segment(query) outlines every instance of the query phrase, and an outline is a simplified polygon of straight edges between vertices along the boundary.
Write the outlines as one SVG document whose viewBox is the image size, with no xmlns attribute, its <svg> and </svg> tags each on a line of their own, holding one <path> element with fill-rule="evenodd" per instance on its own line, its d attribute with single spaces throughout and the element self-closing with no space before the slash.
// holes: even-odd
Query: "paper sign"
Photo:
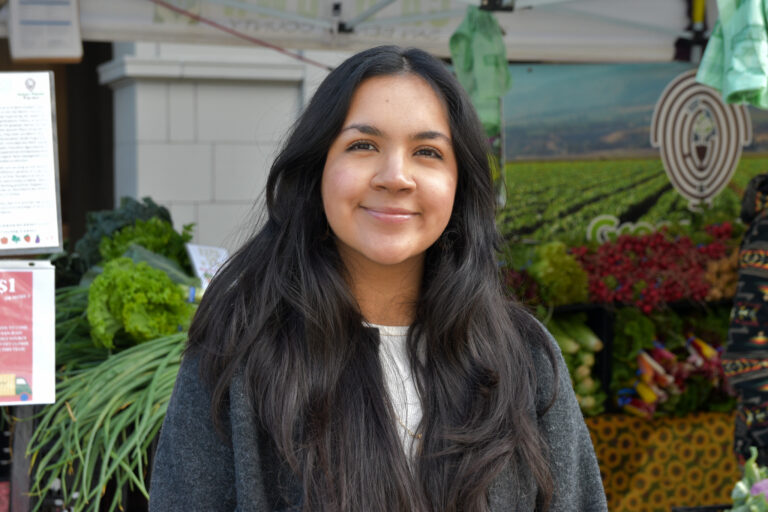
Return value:
<svg viewBox="0 0 768 512">
<path fill-rule="evenodd" d="M 3 261 L 0 270 L 0 405 L 15 405 L 53 403 L 55 396 L 55 316 L 54 291 L 54 267 L 47 261 L 8 261 Z"/>
<path fill-rule="evenodd" d="M 186 248 L 190 258 L 196 276 L 200 278 L 202 290 L 206 289 L 214 275 L 229 257 L 229 253 L 225 248 L 192 244 L 187 243 Z"/>
<path fill-rule="evenodd" d="M 62 249 L 56 138 L 54 116 L 53 74 L 49 72 L 13 72 L 0 74 L 0 254 L 27 254 L 56 252 Z"/>
<path fill-rule="evenodd" d="M 82 45 L 78 4 L 77 0 L 9 0 L 9 8 L 10 12 L 8 25 L 10 54 L 13 60 L 49 61 L 79 62 L 82 57 Z"/>
</svg>

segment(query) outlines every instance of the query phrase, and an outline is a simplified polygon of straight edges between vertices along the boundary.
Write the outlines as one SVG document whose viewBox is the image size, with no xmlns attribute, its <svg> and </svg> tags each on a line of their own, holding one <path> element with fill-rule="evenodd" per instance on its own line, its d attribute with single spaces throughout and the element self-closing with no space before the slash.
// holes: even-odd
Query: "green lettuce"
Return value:
<svg viewBox="0 0 768 512">
<path fill-rule="evenodd" d="M 588 278 L 587 274 L 573 255 L 569 254 L 566 246 L 561 242 L 550 242 L 538 246 L 535 250 L 535 261 L 527 270 L 541 287 L 541 296 L 547 304 L 554 306 L 586 302 L 588 298 Z"/>
<path fill-rule="evenodd" d="M 188 327 L 195 307 L 188 303 L 181 287 L 173 282 L 163 271 L 152 268 L 145 262 L 135 263 L 130 258 L 117 258 L 107 263 L 102 273 L 94 279 L 89 289 L 87 315 L 91 330 L 91 336 L 96 346 L 112 349 L 119 345 L 131 345 L 177 332 Z"/>
<path fill-rule="evenodd" d="M 135 223 L 137 219 L 146 220 L 155 217 L 171 222 L 170 212 L 164 207 L 158 205 L 148 196 L 139 201 L 128 197 L 122 197 L 119 208 L 111 210 L 92 212 L 87 213 L 86 232 L 80 240 L 75 244 L 75 252 L 83 261 L 83 268 L 79 275 L 102 259 L 99 250 L 101 240 L 124 227 Z"/>
<path fill-rule="evenodd" d="M 192 268 L 184 245 L 192 239 L 192 224 L 184 225 L 181 234 L 175 231 L 171 222 L 156 217 L 146 220 L 138 219 L 133 224 L 126 226 L 109 236 L 102 238 L 98 251 L 106 262 L 123 256 L 132 244 L 137 244 L 152 252 L 162 255 L 178 263 L 186 272 Z"/>
</svg>

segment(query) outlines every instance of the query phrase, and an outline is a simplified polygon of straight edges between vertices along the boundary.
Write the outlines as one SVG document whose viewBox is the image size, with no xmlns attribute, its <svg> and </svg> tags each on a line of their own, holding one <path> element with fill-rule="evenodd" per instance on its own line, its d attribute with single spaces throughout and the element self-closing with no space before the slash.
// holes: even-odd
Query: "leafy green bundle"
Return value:
<svg viewBox="0 0 768 512">
<path fill-rule="evenodd" d="M 540 286 L 542 297 L 545 303 L 554 306 L 586 302 L 588 297 L 588 276 L 576 259 L 569 253 L 566 246 L 561 242 L 550 242 L 537 247 L 535 251 L 536 259 L 528 270 Z"/>
<path fill-rule="evenodd" d="M 56 287 L 71 286 L 78 285 L 82 277 L 88 270 L 101 261 L 101 256 L 99 248 L 102 239 L 111 235 L 126 226 L 133 224 L 138 220 L 145 220 L 156 218 L 169 222 L 171 218 L 169 211 L 164 207 L 157 205 L 150 197 L 145 197 L 141 202 L 129 197 L 122 197 L 119 208 L 112 210 L 89 212 L 86 218 L 86 232 L 74 247 L 74 252 L 63 252 L 54 256 L 51 261 L 56 266 Z"/>
<path fill-rule="evenodd" d="M 138 219 L 133 224 L 125 226 L 110 236 L 102 238 L 98 248 L 103 260 L 109 261 L 123 256 L 132 244 L 139 245 L 152 252 L 165 256 L 180 265 L 184 270 L 189 271 L 190 267 L 189 259 L 184 245 L 192 239 L 192 224 L 184 225 L 181 234 L 175 231 L 171 222 L 157 217 L 146 220 Z"/>
<path fill-rule="evenodd" d="M 110 349 L 115 348 L 117 341 L 126 344 L 140 343 L 184 329 L 189 325 L 195 307 L 188 303 L 181 288 L 172 282 L 168 275 L 162 271 L 151 267 L 145 262 L 135 263 L 128 258 L 118 258 L 106 263 L 103 273 L 95 278 L 89 289 L 87 315 L 91 328 L 91 335 L 96 345 Z"/>
<path fill-rule="evenodd" d="M 164 207 L 157 205 L 151 198 L 146 197 L 140 202 L 128 197 L 121 198 L 119 209 L 95 212 L 89 212 L 87 216 L 87 230 L 83 237 L 76 243 L 75 250 L 86 263 L 86 269 L 101 261 L 101 255 L 99 250 L 102 239 L 109 236 L 126 226 L 134 223 L 138 220 L 148 220 L 152 218 L 158 218 L 165 221 L 170 222 L 171 218 L 169 211 Z"/>
</svg>

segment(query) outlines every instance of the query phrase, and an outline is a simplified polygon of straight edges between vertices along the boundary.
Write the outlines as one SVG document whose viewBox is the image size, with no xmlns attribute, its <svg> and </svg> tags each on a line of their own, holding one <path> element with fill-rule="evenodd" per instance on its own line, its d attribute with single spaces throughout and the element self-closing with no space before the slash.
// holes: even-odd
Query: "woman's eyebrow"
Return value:
<svg viewBox="0 0 768 512">
<path fill-rule="evenodd" d="M 428 130 L 413 134 L 409 138 L 412 140 L 427 140 L 442 139 L 446 141 L 447 143 L 452 144 L 451 138 L 440 131 Z M 355 130 L 367 135 L 376 136 L 384 136 L 383 132 L 374 126 L 367 124 L 359 123 L 361 124 L 355 123 L 347 126 L 342 129 L 342 133 L 349 130 Z"/>
<path fill-rule="evenodd" d="M 425 140 L 444 139 L 447 143 L 452 144 L 451 138 L 441 132 L 437 131 L 423 131 L 415 134 L 410 137 L 413 140 Z"/>
<path fill-rule="evenodd" d="M 383 132 L 377 128 L 371 125 L 365 124 L 352 124 L 343 128 L 342 131 L 343 132 L 350 130 L 356 130 L 362 133 L 367 135 L 378 136 L 383 136 Z"/>
</svg>

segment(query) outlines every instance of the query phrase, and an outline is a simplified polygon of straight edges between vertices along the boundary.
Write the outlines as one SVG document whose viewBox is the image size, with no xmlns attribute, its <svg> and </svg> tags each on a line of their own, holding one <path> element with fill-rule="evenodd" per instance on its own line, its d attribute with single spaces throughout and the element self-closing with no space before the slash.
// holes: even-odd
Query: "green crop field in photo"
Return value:
<svg viewBox="0 0 768 512">
<path fill-rule="evenodd" d="M 565 239 L 574 240 L 585 234 L 588 223 L 597 215 L 608 214 L 617 216 L 621 222 L 647 222 L 654 224 L 665 221 L 674 222 L 690 219 L 694 215 L 688 208 L 688 202 L 675 191 L 667 177 L 660 159 L 646 159 L 549 161 L 514 162 L 505 166 L 507 193 L 506 205 L 498 214 L 499 227 L 505 236 L 542 240 Z M 725 210 L 736 219 L 739 213 L 741 197 L 748 182 L 754 176 L 768 171 L 768 155 L 749 155 L 742 158 L 730 183 L 713 202 L 713 207 Z"/>
</svg>

